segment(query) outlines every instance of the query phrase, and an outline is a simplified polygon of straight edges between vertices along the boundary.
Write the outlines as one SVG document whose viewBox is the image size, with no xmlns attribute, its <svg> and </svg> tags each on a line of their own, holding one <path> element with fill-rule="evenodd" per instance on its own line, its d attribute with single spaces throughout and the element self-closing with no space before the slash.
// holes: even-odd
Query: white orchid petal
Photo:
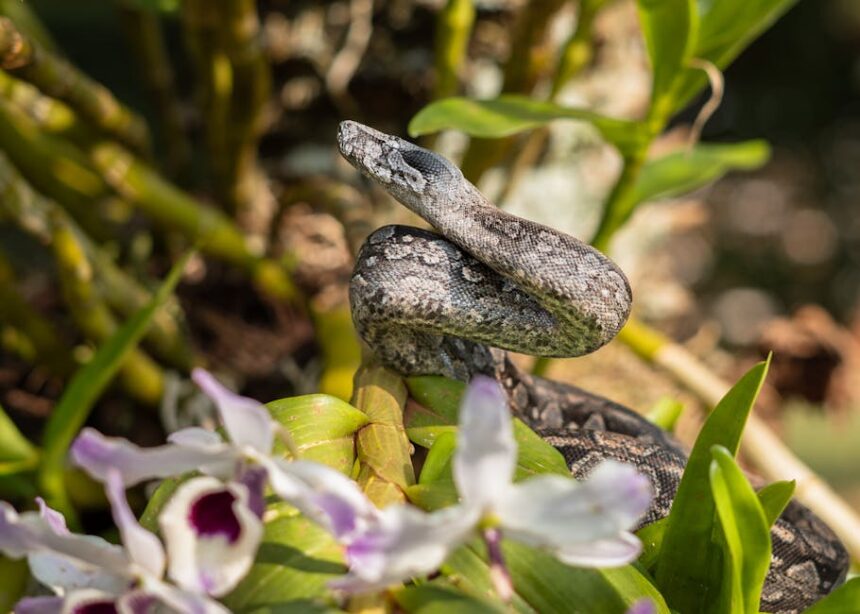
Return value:
<svg viewBox="0 0 860 614">
<path fill-rule="evenodd" d="M 45 521 L 54 533 L 58 535 L 65 535 L 69 534 L 65 518 L 60 512 L 49 507 L 42 497 L 36 497 L 36 501 L 40 515 Z"/>
<path fill-rule="evenodd" d="M 118 471 L 112 470 L 107 473 L 106 493 L 110 502 L 114 521 L 119 530 L 125 550 L 132 561 L 156 577 L 162 577 L 166 565 L 165 552 L 159 539 L 140 525 L 129 506 L 125 495 L 122 477 Z"/>
<path fill-rule="evenodd" d="M 149 579 L 145 584 L 143 590 L 168 607 L 170 612 L 179 612 L 183 614 L 231 614 L 230 610 L 214 600 L 207 597 L 174 587 L 164 582 Z"/>
<path fill-rule="evenodd" d="M 510 486 L 515 468 L 517 451 L 513 433 L 511 418 L 504 393 L 496 381 L 484 376 L 476 376 L 468 387 L 461 405 L 457 447 L 453 462 L 454 479 L 461 497 L 465 503 L 480 508 L 492 507 Z"/>
<path fill-rule="evenodd" d="M 375 591 L 436 570 L 453 550 L 470 534 L 478 518 L 476 514 L 459 507 L 448 508 L 429 514 L 407 505 L 394 505 L 381 510 L 371 525 L 347 546 L 347 557 L 350 569 L 348 574 L 329 583 L 330 588 L 351 593 Z"/>
<path fill-rule="evenodd" d="M 642 547 L 641 542 L 634 534 L 623 532 L 616 537 L 569 545 L 555 550 L 555 554 L 559 560 L 570 565 L 585 567 L 594 567 L 605 568 L 623 566 L 635 560 L 641 551 Z"/>
<path fill-rule="evenodd" d="M 551 475 L 539 476 L 513 486 L 495 510 L 509 536 L 533 545 L 562 548 L 590 541 L 611 538 L 630 528 L 647 508 L 650 501 L 650 482 L 631 467 L 612 462 L 611 466 L 602 469 L 598 480 L 578 483 L 572 479 Z"/>
<path fill-rule="evenodd" d="M 117 599 L 116 608 L 118 614 L 151 614 L 153 606 L 159 601 L 149 592 L 144 590 L 134 590 L 125 593 Z"/>
<path fill-rule="evenodd" d="M 192 372 L 192 379 L 215 404 L 218 410 L 225 429 L 232 442 L 241 447 L 248 446 L 264 454 L 270 454 L 274 439 L 274 430 L 270 413 L 262 404 L 255 400 L 238 395 L 220 384 L 213 375 L 203 369 L 197 368 Z"/>
<path fill-rule="evenodd" d="M 61 614 L 64 600 L 62 597 L 29 597 L 21 600 L 16 604 L 13 610 L 14 614 Z"/>
<path fill-rule="evenodd" d="M 66 595 L 61 612 L 63 614 L 97 614 L 105 611 L 105 609 L 116 606 L 116 595 L 107 593 L 96 589 L 84 589 L 74 591 Z"/>
<path fill-rule="evenodd" d="M 212 477 L 199 477 L 188 481 L 179 487 L 164 509 L 159 519 L 169 556 L 168 575 L 181 587 L 189 591 L 200 592 L 215 596 L 221 596 L 232 590 L 250 569 L 263 534 L 262 520 L 248 507 L 248 491 L 242 484 L 223 484 Z"/>
<path fill-rule="evenodd" d="M 196 469 L 207 470 L 227 463 L 233 465 L 236 453 L 225 444 L 218 448 L 189 447 L 171 444 L 149 448 L 139 447 L 124 439 L 106 437 L 93 429 L 85 428 L 72 445 L 71 454 L 74 462 L 81 467 L 97 480 L 104 482 L 110 470 L 117 470 L 121 476 L 124 486 L 129 487 L 148 479 L 169 477 Z"/>
<path fill-rule="evenodd" d="M 125 575 L 115 575 L 108 569 L 64 555 L 48 551 L 33 552 L 27 557 L 29 567 L 34 578 L 44 585 L 59 591 L 64 591 L 87 588 L 97 589 L 111 593 L 117 593 L 129 584 L 129 577 Z M 104 540 L 96 536 L 78 536 L 82 538 L 88 538 L 101 547 L 113 547 Z"/>
<path fill-rule="evenodd" d="M 185 447 L 207 449 L 220 447 L 224 445 L 224 441 L 220 435 L 216 432 L 199 427 L 188 427 L 176 431 L 172 433 L 167 437 L 167 441 L 174 444 Z"/>
</svg>

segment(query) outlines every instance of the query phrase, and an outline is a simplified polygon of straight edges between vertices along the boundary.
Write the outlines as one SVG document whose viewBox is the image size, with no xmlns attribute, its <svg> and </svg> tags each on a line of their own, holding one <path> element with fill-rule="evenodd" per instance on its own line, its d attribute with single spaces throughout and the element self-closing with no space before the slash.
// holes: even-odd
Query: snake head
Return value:
<svg viewBox="0 0 860 614">
<path fill-rule="evenodd" d="M 460 181 L 463 175 L 456 166 L 441 155 L 395 136 L 389 135 L 354 121 L 343 121 L 339 126 L 337 139 L 340 152 L 355 167 L 365 175 L 375 180 L 397 199 L 410 208 L 420 207 L 430 197 L 444 194 L 446 189 Z"/>
</svg>

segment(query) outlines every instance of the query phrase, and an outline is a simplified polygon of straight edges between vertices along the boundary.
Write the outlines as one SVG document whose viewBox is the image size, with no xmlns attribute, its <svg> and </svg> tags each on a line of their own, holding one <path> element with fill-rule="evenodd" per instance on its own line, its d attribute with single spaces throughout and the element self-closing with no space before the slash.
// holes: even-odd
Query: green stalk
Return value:
<svg viewBox="0 0 860 614">
<path fill-rule="evenodd" d="M 189 47 L 201 82 L 200 95 L 205 116 L 208 147 L 216 193 L 229 212 L 236 214 L 249 207 L 253 201 L 257 170 L 257 147 L 265 126 L 265 108 L 271 93 L 270 69 L 261 45 L 259 20 L 255 0 L 221 0 L 216 3 L 205 0 L 184 0 L 182 7 L 183 25 Z"/>
<path fill-rule="evenodd" d="M 95 284 L 109 306 L 124 316 L 129 317 L 147 303 L 151 297 L 148 290 L 116 264 L 57 204 L 35 192 L 8 162 L 5 156 L 0 156 L 0 185 L 4 188 L 0 194 L 0 212 L 10 219 L 19 227 L 45 245 L 50 245 L 53 238 L 53 224 L 58 222 L 73 231 L 78 241 L 83 247 L 95 270 Z M 157 314 L 147 335 L 147 342 L 158 357 L 167 363 L 182 370 L 189 370 L 194 362 L 189 342 L 184 336 L 181 324 L 183 318 L 179 306 L 175 301 L 171 301 L 170 309 L 162 310 Z"/>
<path fill-rule="evenodd" d="M 148 130 L 143 120 L 117 100 L 109 90 L 86 76 L 65 60 L 54 55 L 17 29 L 9 18 L 0 17 L 0 67 L 13 75 L 31 83 L 47 95 L 64 101 L 82 117 L 105 133 L 138 152 L 146 153 L 149 149 Z"/>
<path fill-rule="evenodd" d="M 439 13 L 437 18 L 435 48 L 434 54 L 436 79 L 433 97 L 439 99 L 456 95 L 459 90 L 459 82 L 467 53 L 468 44 L 475 18 L 475 9 L 473 0 L 449 0 Z"/>
<path fill-rule="evenodd" d="M 33 364 L 45 365 L 51 372 L 61 376 L 68 375 L 73 370 L 74 366 L 70 358 L 72 351 L 62 343 L 62 337 L 52 324 L 31 307 L 18 292 L 15 274 L 4 253 L 0 250 L 0 321 L 13 327 L 18 333 L 16 346 L 19 350 L 22 358 Z M 5 200 L 5 190 L 0 190 L 0 199 Z"/>
<path fill-rule="evenodd" d="M 604 252 L 608 251 L 610 241 L 616 231 L 627 222 L 638 204 L 635 198 L 635 186 L 647 156 L 648 144 L 624 157 L 622 170 L 607 200 L 596 233 L 591 242 L 596 248 Z"/>
<path fill-rule="evenodd" d="M 380 366 L 363 365 L 355 375 L 355 390 L 352 404 L 367 414 L 372 422 L 360 430 L 356 442 L 358 459 L 360 466 L 357 481 L 371 500 L 379 507 L 406 501 L 404 489 L 416 482 L 410 454 L 411 445 L 406 435 L 403 419 L 403 411 L 407 396 L 405 384 L 400 376 Z"/>
<path fill-rule="evenodd" d="M 58 269 L 60 283 L 67 306 L 75 322 L 87 338 L 97 344 L 103 343 L 117 332 L 118 326 L 110 311 L 104 303 L 93 283 L 93 271 L 84 249 L 71 229 L 58 221 L 53 230 L 53 248 Z M 149 406 L 158 406 L 164 390 L 164 375 L 160 367 L 141 351 L 135 348 L 128 353 L 121 367 L 121 382 L 124 388 L 132 397 Z"/>
<path fill-rule="evenodd" d="M 186 169 L 191 157 L 191 147 L 186 135 L 180 102 L 175 89 L 175 80 L 172 65 L 165 43 L 160 20 L 157 14 L 152 11 L 139 8 L 127 0 L 116 0 L 120 18 L 127 39 L 131 46 L 141 71 L 141 76 L 157 117 L 160 135 L 165 151 L 164 167 L 167 174 L 172 177 L 179 176 Z"/>
</svg>

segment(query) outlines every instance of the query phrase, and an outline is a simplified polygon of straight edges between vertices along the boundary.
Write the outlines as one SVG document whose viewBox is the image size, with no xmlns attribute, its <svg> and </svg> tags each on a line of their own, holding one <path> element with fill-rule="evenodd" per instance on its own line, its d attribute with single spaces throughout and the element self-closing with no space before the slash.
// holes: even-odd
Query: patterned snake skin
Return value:
<svg viewBox="0 0 860 614">
<path fill-rule="evenodd" d="M 602 459 L 613 458 L 634 464 L 651 479 L 656 498 L 641 526 L 667 516 L 686 461 L 684 450 L 661 430 L 629 409 L 575 387 L 540 379 L 521 372 L 507 358 L 505 350 L 552 357 L 578 356 L 593 351 L 613 338 L 627 319 L 632 297 L 627 279 L 611 260 L 573 237 L 499 210 L 465 179 L 457 167 L 436 153 L 349 120 L 340 125 L 337 144 L 346 160 L 435 228 L 440 234 L 406 226 L 386 226 L 373 233 L 361 249 L 350 286 L 352 313 L 358 331 L 384 364 L 406 375 L 437 374 L 467 381 L 475 373 L 493 374 L 507 391 L 513 410 L 564 454 L 574 476 L 582 479 Z M 772 529 L 773 557 L 760 608 L 766 612 L 798 612 L 828 593 L 846 577 L 849 560 L 846 550 L 828 527 L 800 504 L 792 502 Z"/>
</svg>

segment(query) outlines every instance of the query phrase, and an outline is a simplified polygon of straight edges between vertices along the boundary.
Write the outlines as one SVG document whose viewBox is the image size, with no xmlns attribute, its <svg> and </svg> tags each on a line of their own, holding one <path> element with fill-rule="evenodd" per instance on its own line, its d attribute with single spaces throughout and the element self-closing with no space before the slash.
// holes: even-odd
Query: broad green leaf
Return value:
<svg viewBox="0 0 860 614">
<path fill-rule="evenodd" d="M 407 433 L 412 443 L 429 449 L 441 434 L 456 432 L 460 401 L 465 387 L 463 383 L 436 376 L 408 377 L 406 381 L 411 396 L 420 406 L 410 405 L 409 409 L 404 417 Z M 521 479 L 528 476 L 543 473 L 556 473 L 562 475 L 570 475 L 569 470 L 562 455 L 519 420 L 514 419 L 514 436 L 518 446 L 518 460 L 516 478 Z"/>
<path fill-rule="evenodd" d="M 419 479 L 419 484 L 427 484 L 444 480 L 452 480 L 452 460 L 454 452 L 456 448 L 456 434 L 447 432 L 437 437 L 429 451 L 423 465 Z"/>
<path fill-rule="evenodd" d="M 670 397 L 662 397 L 647 414 L 646 418 L 651 422 L 668 432 L 672 432 L 683 411 L 684 407 L 683 403 Z"/>
<path fill-rule="evenodd" d="M 325 530 L 298 514 L 286 504 L 280 503 L 267 509 L 264 536 L 254 564 L 248 574 L 230 594 L 222 600 L 232 612 L 249 612 L 264 608 L 273 612 L 286 612 L 291 601 L 306 605 L 310 601 L 317 607 L 332 605 L 332 597 L 325 584 L 345 572 L 342 555 L 342 549 Z"/>
<path fill-rule="evenodd" d="M 70 520 L 74 520 L 74 513 L 68 501 L 63 482 L 63 473 L 69 446 L 85 422 L 93 406 L 112 380 L 129 351 L 135 347 L 147 330 L 154 316 L 171 295 L 192 253 L 190 252 L 176 263 L 149 303 L 127 320 L 98 350 L 91 360 L 75 374 L 57 404 L 46 426 L 43 441 L 43 453 L 38 477 L 40 485 L 50 505 L 63 512 Z"/>
<path fill-rule="evenodd" d="M 489 571 L 488 565 L 482 554 L 484 549 L 482 543 L 476 540 L 472 544 L 461 547 L 449 556 L 441 568 L 441 572 L 445 576 L 459 588 L 473 595 L 491 595 L 495 594 Z M 534 614 L 535 610 L 515 591 L 510 604 L 511 610 L 523 614 Z"/>
<path fill-rule="evenodd" d="M 712 448 L 713 460 L 710 467 L 711 488 L 727 549 L 725 553 L 728 564 L 728 578 L 724 577 L 724 594 L 731 612 L 741 614 L 757 614 L 764 582 L 771 559 L 771 543 L 768 523 L 763 509 L 753 489 L 734 460 L 733 455 L 726 448 L 717 445 Z"/>
<path fill-rule="evenodd" d="M 410 502 L 418 507 L 430 511 L 436 510 L 453 505 L 459 502 L 459 495 L 452 479 L 451 479 L 421 484 L 421 483 L 408 486 L 405 490 L 406 495 Z"/>
<path fill-rule="evenodd" d="M 850 580 L 835 590 L 829 595 L 806 610 L 804 614 L 856 614 L 860 609 L 860 576 Z"/>
<path fill-rule="evenodd" d="M 791 499 L 795 490 L 796 482 L 792 480 L 790 481 L 780 481 L 772 483 L 757 492 L 758 499 L 764 511 L 768 526 L 773 526 Z"/>
<path fill-rule="evenodd" d="M 797 2 L 797 0 L 698 0 L 699 26 L 696 46 L 693 52 L 693 57 L 700 58 L 711 62 L 721 69 L 727 67 L 751 42 L 757 38 L 783 14 Z M 674 94 L 674 109 L 679 110 L 689 102 L 708 82 L 701 70 L 687 69 L 679 78 Z"/>
<path fill-rule="evenodd" d="M 652 106 L 650 115 L 662 126 L 672 109 L 671 102 L 671 94 L 678 76 L 683 70 L 695 46 L 698 16 L 695 0 L 638 0 L 640 22 L 652 67 Z"/>
<path fill-rule="evenodd" d="M 555 612 L 623 614 L 634 603 L 644 597 L 650 598 L 657 605 L 657 612 L 669 612 L 667 606 L 656 588 L 648 579 L 632 566 L 607 569 L 576 568 L 563 564 L 550 554 L 508 540 L 503 547 L 506 562 L 511 573 L 516 591 L 537 612 Z"/>
<path fill-rule="evenodd" d="M 346 474 L 350 474 L 355 460 L 355 432 L 370 422 L 366 414 L 336 397 L 322 394 L 313 394 L 271 401 L 267 406 L 274 419 L 287 427 L 298 449 L 302 459 L 320 462 L 330 466 Z M 278 443 L 276 449 L 283 450 L 283 445 Z"/>
<path fill-rule="evenodd" d="M 247 614 L 344 614 L 346 611 L 314 601 L 300 599 L 287 602 L 272 604 L 259 608 L 248 611 Z"/>
<path fill-rule="evenodd" d="M 697 438 L 678 488 L 667 522 L 655 575 L 657 583 L 670 607 L 680 612 L 704 612 L 720 598 L 721 546 L 713 538 L 715 531 L 715 506 L 709 484 L 710 450 L 715 445 L 722 445 L 734 455 L 737 451 L 744 425 L 758 395 L 770 361 L 755 366 L 727 393 L 708 417 Z"/>
<path fill-rule="evenodd" d="M 795 481 L 779 481 L 771 484 L 758 491 L 757 495 L 768 522 L 768 526 L 772 526 L 792 497 L 795 485 Z M 662 518 L 642 528 L 635 533 L 642 542 L 643 548 L 637 563 L 647 570 L 652 570 L 658 559 L 665 531 L 667 518 Z"/>
<path fill-rule="evenodd" d="M 489 100 L 475 100 L 458 97 L 444 99 L 430 104 L 417 113 L 409 123 L 409 134 L 414 137 L 447 129 L 460 130 L 472 136 L 490 138 L 500 138 L 544 125 L 554 120 L 565 119 L 589 122 L 599 131 L 603 138 L 623 151 L 633 151 L 645 143 L 647 137 L 645 127 L 637 122 L 606 117 L 584 109 L 565 107 L 554 103 L 536 100 L 520 95 L 503 95 L 498 98 Z"/>
<path fill-rule="evenodd" d="M 433 582 L 421 585 L 409 587 L 396 591 L 393 596 L 398 605 L 406 612 L 420 614 L 449 614 L 453 612 L 465 614 L 504 614 L 508 610 L 500 603 L 496 603 L 467 594 L 453 586 L 445 586 L 438 582 Z"/>
<path fill-rule="evenodd" d="M 12 420 L 0 405 L 0 464 L 5 465 L 10 462 L 35 461 L 38 456 L 38 451 L 32 444 L 20 431 Z"/>
<path fill-rule="evenodd" d="M 690 150 L 674 152 L 655 160 L 648 161 L 643 167 L 635 186 L 632 202 L 637 203 L 680 195 L 701 187 L 721 177 L 731 170 L 750 170 L 758 168 L 767 162 L 770 156 L 770 148 L 766 142 L 759 140 L 753 140 L 734 144 L 698 144 Z"/>
</svg>

